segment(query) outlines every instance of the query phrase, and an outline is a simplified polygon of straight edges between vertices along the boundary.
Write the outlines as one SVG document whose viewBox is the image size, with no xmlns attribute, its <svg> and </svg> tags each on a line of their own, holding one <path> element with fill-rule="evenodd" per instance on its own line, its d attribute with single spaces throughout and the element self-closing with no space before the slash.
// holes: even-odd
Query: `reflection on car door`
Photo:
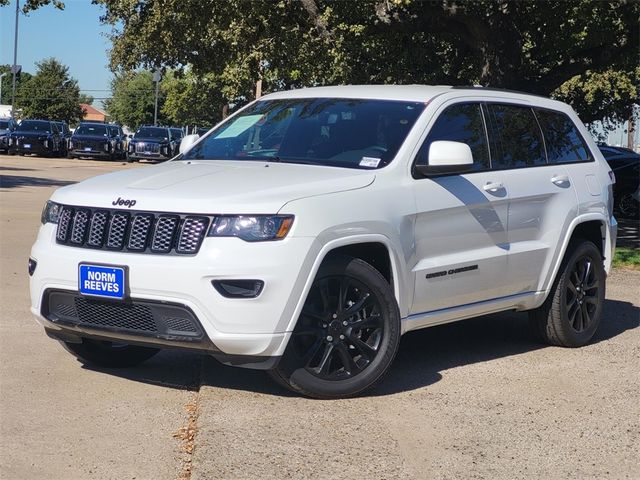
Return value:
<svg viewBox="0 0 640 480">
<path fill-rule="evenodd" d="M 426 164 L 429 146 L 435 140 L 461 141 L 471 147 L 474 160 L 473 170 L 466 174 L 414 179 L 413 186 L 417 209 L 415 223 L 415 263 L 413 267 L 415 278 L 414 302 L 410 313 L 415 314 L 453 307 L 504 296 L 508 290 L 506 275 L 508 243 L 507 234 L 507 217 L 508 195 L 501 172 L 491 171 L 484 117 L 479 103 L 459 103 L 447 107 L 441 112 L 419 151 L 416 162 Z"/>
<path fill-rule="evenodd" d="M 533 109 L 529 106 L 510 104 L 487 104 L 489 132 L 493 169 L 502 169 L 509 193 L 508 226 L 508 238 L 509 248 L 507 276 L 511 294 L 538 291 L 544 282 L 542 274 L 551 270 L 550 265 L 556 255 L 563 233 L 567 231 L 570 222 L 576 215 L 576 195 L 566 167 L 560 164 L 549 164 L 544 139 Z"/>
</svg>

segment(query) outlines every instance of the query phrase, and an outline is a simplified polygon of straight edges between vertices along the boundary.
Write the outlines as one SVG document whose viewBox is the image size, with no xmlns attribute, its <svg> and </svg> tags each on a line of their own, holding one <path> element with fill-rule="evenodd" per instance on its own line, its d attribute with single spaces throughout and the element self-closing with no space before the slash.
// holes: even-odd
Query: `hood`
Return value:
<svg viewBox="0 0 640 480">
<path fill-rule="evenodd" d="M 47 133 L 42 131 L 24 131 L 17 130 L 13 131 L 12 135 L 22 137 L 36 138 L 40 137 L 45 138 L 52 135 L 51 133 Z"/>
<path fill-rule="evenodd" d="M 155 143 L 168 143 L 171 141 L 168 139 L 161 139 L 156 137 L 154 138 L 135 137 L 130 140 L 133 142 Z"/>
<path fill-rule="evenodd" d="M 106 142 L 109 141 L 109 138 L 104 136 L 105 135 L 91 135 L 79 134 L 75 134 L 71 136 L 72 140 L 83 140 L 98 141 L 102 141 Z"/>
<path fill-rule="evenodd" d="M 182 213 L 241 214 L 278 213 L 285 203 L 298 199 L 366 187 L 374 181 L 375 175 L 372 171 L 307 165 L 245 161 L 174 161 L 99 176 L 76 184 L 58 189 L 51 199 L 62 204 L 108 208 L 126 208 L 112 204 L 119 200 L 135 200 L 134 210 L 161 211 Z"/>
</svg>

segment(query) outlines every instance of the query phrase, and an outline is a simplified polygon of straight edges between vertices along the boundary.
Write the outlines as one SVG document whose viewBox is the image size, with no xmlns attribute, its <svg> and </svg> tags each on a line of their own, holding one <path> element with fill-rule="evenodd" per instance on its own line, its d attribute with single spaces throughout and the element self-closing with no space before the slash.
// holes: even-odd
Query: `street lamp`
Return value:
<svg viewBox="0 0 640 480">
<path fill-rule="evenodd" d="M 157 126 L 158 101 L 159 80 L 160 81 L 161 79 L 161 73 L 160 69 L 156 69 L 156 70 L 153 74 L 153 80 L 155 83 L 155 95 L 154 118 L 154 126 Z"/>
<path fill-rule="evenodd" d="M 11 72 L 13 76 L 12 85 L 12 95 L 11 118 L 15 120 L 15 102 L 16 80 L 16 76 L 19 72 L 21 67 L 17 65 L 17 54 L 18 32 L 19 5 L 19 0 L 16 0 L 15 19 L 15 25 L 14 48 L 13 64 L 11 68 Z"/>
</svg>

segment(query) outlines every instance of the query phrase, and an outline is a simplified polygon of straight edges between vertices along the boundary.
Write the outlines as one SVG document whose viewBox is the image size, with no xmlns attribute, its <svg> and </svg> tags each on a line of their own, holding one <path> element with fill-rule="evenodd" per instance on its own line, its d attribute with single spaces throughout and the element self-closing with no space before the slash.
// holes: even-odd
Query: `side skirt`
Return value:
<svg viewBox="0 0 640 480">
<path fill-rule="evenodd" d="M 444 324 L 488 314 L 511 310 L 523 311 L 536 308 L 543 303 L 547 292 L 539 291 L 541 292 L 527 292 L 465 305 L 432 311 L 413 314 L 401 320 L 402 334 L 410 331 L 437 325 Z"/>
</svg>

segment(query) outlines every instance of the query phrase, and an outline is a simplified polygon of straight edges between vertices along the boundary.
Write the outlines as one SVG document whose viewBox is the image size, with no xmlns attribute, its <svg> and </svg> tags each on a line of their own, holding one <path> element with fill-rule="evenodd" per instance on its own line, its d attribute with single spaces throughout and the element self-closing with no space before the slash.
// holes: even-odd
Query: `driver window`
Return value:
<svg viewBox="0 0 640 480">
<path fill-rule="evenodd" d="M 424 165 L 428 163 L 428 151 L 432 142 L 443 140 L 461 142 L 470 146 L 473 157 L 473 171 L 482 171 L 490 169 L 489 152 L 481 108 L 479 103 L 465 103 L 453 105 L 447 108 L 440 114 L 420 149 L 415 164 Z"/>
</svg>

